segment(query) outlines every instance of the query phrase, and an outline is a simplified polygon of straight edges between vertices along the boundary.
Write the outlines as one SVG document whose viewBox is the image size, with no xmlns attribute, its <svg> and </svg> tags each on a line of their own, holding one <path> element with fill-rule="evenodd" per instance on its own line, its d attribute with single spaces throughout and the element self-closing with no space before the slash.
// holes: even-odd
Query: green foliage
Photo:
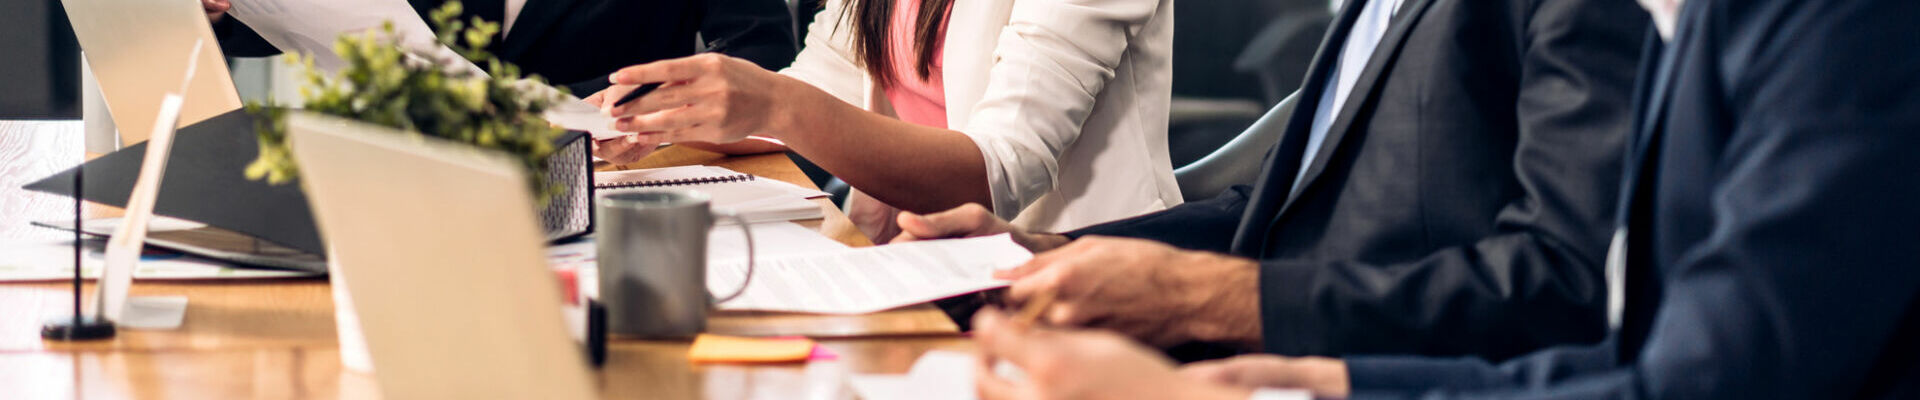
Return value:
<svg viewBox="0 0 1920 400">
<path fill-rule="evenodd" d="M 343 35 L 335 42 L 334 51 L 347 64 L 330 78 L 312 66 L 312 59 L 303 60 L 306 84 L 300 90 L 307 111 L 338 116 L 505 152 L 518 156 L 527 168 L 536 192 L 542 200 L 559 191 L 559 186 L 545 182 L 547 159 L 554 150 L 552 141 L 563 132 L 539 117 L 560 99 L 521 87 L 520 71 L 483 50 L 501 30 L 498 24 L 475 18 L 468 22 L 459 21 L 461 3 L 452 1 L 429 14 L 439 42 L 473 63 L 484 66 L 488 76 L 447 70 L 444 62 L 406 53 L 390 22 L 377 31 Z M 248 178 L 280 185 L 295 178 L 299 172 L 286 145 L 285 108 L 249 102 L 247 111 L 259 117 L 256 124 L 261 154 L 245 171 Z M 542 82 L 536 75 L 529 80 Z"/>
</svg>

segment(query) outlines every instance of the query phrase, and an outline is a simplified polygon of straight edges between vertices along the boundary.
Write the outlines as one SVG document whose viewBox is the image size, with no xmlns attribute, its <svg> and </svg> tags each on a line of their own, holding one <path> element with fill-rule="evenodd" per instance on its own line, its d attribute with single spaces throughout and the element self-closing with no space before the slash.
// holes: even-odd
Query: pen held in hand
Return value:
<svg viewBox="0 0 1920 400">
<path fill-rule="evenodd" d="M 661 87 L 664 83 L 658 82 L 640 85 L 632 91 L 619 98 L 612 106 L 606 107 L 609 109 L 627 104 Z M 712 43 L 704 49 L 695 54 L 701 54 L 722 51 L 731 40 L 722 39 Z"/>
<path fill-rule="evenodd" d="M 1033 299 L 1025 304 L 1013 320 L 1017 325 L 1026 328 L 1031 328 L 1039 321 L 1039 317 L 1051 306 L 1055 299 L 1055 294 L 1052 292 L 1039 292 Z"/>
</svg>

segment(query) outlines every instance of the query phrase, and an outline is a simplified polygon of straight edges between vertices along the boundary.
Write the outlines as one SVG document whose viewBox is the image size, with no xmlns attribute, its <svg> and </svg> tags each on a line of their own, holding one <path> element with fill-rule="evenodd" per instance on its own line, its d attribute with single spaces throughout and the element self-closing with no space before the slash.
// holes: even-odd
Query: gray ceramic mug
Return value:
<svg viewBox="0 0 1920 400">
<path fill-rule="evenodd" d="M 599 299 L 606 306 L 609 332 L 646 338 L 689 338 L 704 330 L 709 311 L 715 305 L 738 297 L 747 287 L 753 274 L 752 237 L 746 220 L 733 212 L 712 210 L 710 197 L 700 192 L 684 189 L 621 190 L 595 198 Z M 707 238 L 717 219 L 729 219 L 741 225 L 747 237 L 748 267 L 740 287 L 728 295 L 715 299 L 707 289 Z"/>
</svg>

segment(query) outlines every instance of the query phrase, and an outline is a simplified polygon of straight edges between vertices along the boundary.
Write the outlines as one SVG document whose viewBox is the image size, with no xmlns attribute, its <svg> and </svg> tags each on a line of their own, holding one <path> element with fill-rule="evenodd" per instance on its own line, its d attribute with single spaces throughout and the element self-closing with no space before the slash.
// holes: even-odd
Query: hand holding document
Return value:
<svg viewBox="0 0 1920 400">
<path fill-rule="evenodd" d="M 855 249 L 836 252 L 759 259 L 753 280 L 740 297 L 718 305 L 723 309 L 839 314 L 858 314 L 876 312 L 948 297 L 1008 286 L 1008 282 L 991 277 L 993 271 L 1017 266 L 1032 258 L 1031 253 L 1004 234 L 977 238 L 917 242 Z M 710 262 L 708 288 L 716 293 L 736 287 L 745 277 L 746 265 L 743 261 Z"/>
</svg>

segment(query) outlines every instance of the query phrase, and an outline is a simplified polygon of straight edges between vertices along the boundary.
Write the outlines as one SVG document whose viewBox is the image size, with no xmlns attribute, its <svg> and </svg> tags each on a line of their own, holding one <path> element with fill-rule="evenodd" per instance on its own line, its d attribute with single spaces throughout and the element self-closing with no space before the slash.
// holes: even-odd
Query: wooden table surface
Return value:
<svg viewBox="0 0 1920 400">
<path fill-rule="evenodd" d="M 134 296 L 183 295 L 190 299 L 184 326 L 171 331 L 124 331 L 109 341 L 73 343 L 42 341 L 37 332 L 45 319 L 69 315 L 71 296 L 65 283 L 0 284 L 0 398 L 378 398 L 373 378 L 341 369 L 330 292 L 324 278 L 274 281 L 181 282 L 139 281 L 132 287 Z M 849 373 L 903 373 L 923 352 L 934 349 L 970 350 L 971 344 L 944 313 L 929 304 L 862 316 L 828 316 L 720 311 L 708 323 L 711 333 L 758 336 L 804 335 L 817 338 L 839 357 L 838 361 L 766 365 L 692 364 L 685 359 L 688 342 L 613 339 L 607 364 L 597 374 L 601 394 L 607 398 L 702 399 L 833 399 L 852 398 L 844 382 Z M 684 147 L 669 147 L 637 164 L 614 169 L 706 164 L 812 187 L 810 181 L 782 154 L 731 157 Z M 849 246 L 871 245 L 840 212 L 821 198 L 825 220 L 797 221 Z"/>
</svg>

